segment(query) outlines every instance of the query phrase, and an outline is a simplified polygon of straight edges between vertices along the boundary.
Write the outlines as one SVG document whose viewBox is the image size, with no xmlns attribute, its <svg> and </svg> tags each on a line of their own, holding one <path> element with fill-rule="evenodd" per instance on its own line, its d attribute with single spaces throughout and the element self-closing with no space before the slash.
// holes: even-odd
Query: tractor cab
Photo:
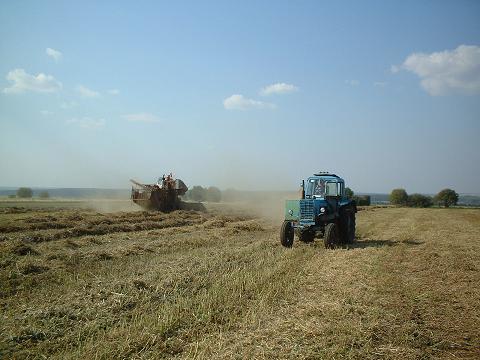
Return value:
<svg viewBox="0 0 480 360">
<path fill-rule="evenodd" d="M 308 178 L 305 185 L 305 199 L 325 199 L 331 197 L 343 197 L 345 185 L 344 184 L 344 180 L 333 174 L 328 174 L 320 173 Z"/>
</svg>

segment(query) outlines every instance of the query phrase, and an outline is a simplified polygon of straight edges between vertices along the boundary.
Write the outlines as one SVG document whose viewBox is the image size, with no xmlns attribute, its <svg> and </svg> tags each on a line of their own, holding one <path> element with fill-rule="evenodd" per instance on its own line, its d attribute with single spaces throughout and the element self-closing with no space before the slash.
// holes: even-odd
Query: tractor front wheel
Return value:
<svg viewBox="0 0 480 360">
<path fill-rule="evenodd" d="M 334 223 L 330 223 L 325 226 L 324 242 L 325 248 L 329 249 L 333 249 L 338 245 L 339 239 L 337 225 Z"/>
<path fill-rule="evenodd" d="M 294 229 L 292 223 L 289 221 L 284 221 L 281 228 L 280 234 L 280 238 L 281 244 L 285 247 L 292 247 L 294 238 Z"/>
</svg>

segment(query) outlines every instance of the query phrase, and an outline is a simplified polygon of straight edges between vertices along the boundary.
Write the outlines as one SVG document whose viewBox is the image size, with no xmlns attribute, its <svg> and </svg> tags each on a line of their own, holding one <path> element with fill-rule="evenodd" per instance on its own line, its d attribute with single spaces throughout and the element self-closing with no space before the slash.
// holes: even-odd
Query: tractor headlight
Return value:
<svg viewBox="0 0 480 360">
<path fill-rule="evenodd" d="M 323 214 L 327 211 L 326 210 L 325 207 L 321 207 L 320 209 L 320 213 Z"/>
<path fill-rule="evenodd" d="M 289 211 L 288 209 L 288 213 L 291 215 L 293 215 L 293 211 L 291 208 Z"/>
</svg>

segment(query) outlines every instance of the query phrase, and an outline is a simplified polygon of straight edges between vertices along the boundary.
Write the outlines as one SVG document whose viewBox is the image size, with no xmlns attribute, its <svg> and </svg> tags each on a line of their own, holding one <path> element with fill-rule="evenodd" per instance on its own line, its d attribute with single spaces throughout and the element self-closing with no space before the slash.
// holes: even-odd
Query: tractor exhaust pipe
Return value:
<svg viewBox="0 0 480 360">
<path fill-rule="evenodd" d="M 305 199 L 305 182 L 303 179 L 302 182 L 301 189 L 302 187 L 301 194 L 301 199 Z"/>
</svg>

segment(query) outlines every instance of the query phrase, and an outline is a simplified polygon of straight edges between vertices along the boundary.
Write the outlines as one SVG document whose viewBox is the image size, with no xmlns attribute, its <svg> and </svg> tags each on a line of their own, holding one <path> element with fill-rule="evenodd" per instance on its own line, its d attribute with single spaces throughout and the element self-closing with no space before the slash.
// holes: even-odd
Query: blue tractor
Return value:
<svg viewBox="0 0 480 360">
<path fill-rule="evenodd" d="M 323 237 L 325 247 L 330 249 L 353 242 L 355 238 L 355 216 L 357 209 L 355 201 L 345 197 L 345 181 L 338 176 L 327 172 L 321 172 L 309 177 L 306 181 L 302 181 L 302 194 L 300 200 L 286 200 L 285 209 L 285 219 L 282 225 L 280 236 L 281 244 L 286 247 L 292 247 L 295 234 L 301 242 L 312 242 L 317 234 Z"/>
</svg>

